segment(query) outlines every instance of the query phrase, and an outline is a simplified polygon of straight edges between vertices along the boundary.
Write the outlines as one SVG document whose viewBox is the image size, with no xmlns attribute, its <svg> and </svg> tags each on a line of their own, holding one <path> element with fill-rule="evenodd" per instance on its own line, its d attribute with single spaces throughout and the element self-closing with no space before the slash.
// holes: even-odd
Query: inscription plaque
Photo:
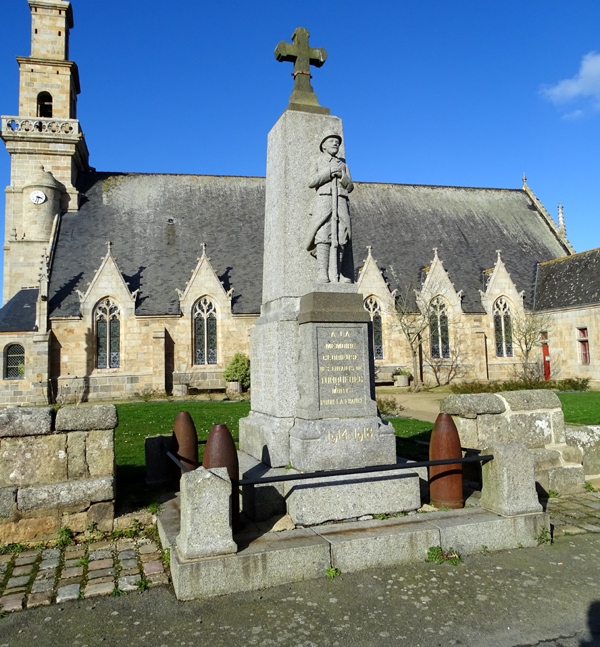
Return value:
<svg viewBox="0 0 600 647">
<path fill-rule="evenodd" d="M 330 326 L 318 325 L 317 330 L 317 344 L 318 394 L 319 410 L 326 412 L 329 408 L 350 407 L 363 407 L 367 400 L 369 391 L 368 376 L 368 359 L 363 326 L 344 325 Z"/>
</svg>

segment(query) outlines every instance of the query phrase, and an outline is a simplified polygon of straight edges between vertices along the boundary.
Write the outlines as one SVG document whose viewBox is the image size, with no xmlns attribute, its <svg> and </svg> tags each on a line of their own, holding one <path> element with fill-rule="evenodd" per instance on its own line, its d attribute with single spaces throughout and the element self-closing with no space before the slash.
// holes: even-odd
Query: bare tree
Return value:
<svg viewBox="0 0 600 647">
<path fill-rule="evenodd" d="M 520 350 L 521 372 L 520 377 L 525 380 L 533 380 L 540 379 L 543 374 L 543 367 L 540 367 L 540 363 L 534 359 L 536 349 L 540 347 L 544 341 L 542 333 L 547 332 L 551 324 L 551 318 L 545 313 L 525 310 L 518 314 L 512 316 L 512 335 L 513 343 Z"/>
<path fill-rule="evenodd" d="M 424 361 L 431 371 L 438 386 L 450 384 L 454 379 L 464 377 L 467 373 L 465 334 L 457 318 L 453 318 L 449 323 L 449 329 L 448 350 L 447 357 L 435 357 L 431 351 L 431 344 L 429 343 L 429 352 L 424 355 Z"/>
</svg>

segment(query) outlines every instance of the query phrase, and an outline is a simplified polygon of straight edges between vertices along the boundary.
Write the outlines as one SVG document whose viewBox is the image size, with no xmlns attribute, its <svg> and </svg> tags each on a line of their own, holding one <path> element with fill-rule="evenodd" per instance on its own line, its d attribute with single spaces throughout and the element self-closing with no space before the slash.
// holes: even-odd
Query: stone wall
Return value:
<svg viewBox="0 0 600 647">
<path fill-rule="evenodd" d="M 584 483 L 583 452 L 576 445 L 567 443 L 564 419 L 560 401 L 554 392 L 543 390 L 531 390 L 483 394 L 449 395 L 440 402 L 440 411 L 451 414 L 456 424 L 463 448 L 484 449 L 494 443 L 521 443 L 528 449 L 534 459 L 536 483 L 542 494 L 552 491 L 565 494 L 583 491 Z"/>
<path fill-rule="evenodd" d="M 5 409 L 0 412 L 0 543 L 44 540 L 53 537 L 60 527 L 65 526 L 76 532 L 83 532 L 89 524 L 95 523 L 100 530 L 109 531 L 113 528 L 115 483 L 114 454 L 114 430 L 117 425 L 117 414 L 115 405 L 62 407 L 56 414 L 50 407 Z"/>
<path fill-rule="evenodd" d="M 7 405 L 23 404 L 30 405 L 44 405 L 48 403 L 48 351 L 49 337 L 48 333 L 29 332 L 27 333 L 0 333 L 0 403 Z M 6 378 L 6 349 L 12 344 L 19 344 L 23 346 L 25 354 L 22 377 L 16 378 Z"/>
</svg>

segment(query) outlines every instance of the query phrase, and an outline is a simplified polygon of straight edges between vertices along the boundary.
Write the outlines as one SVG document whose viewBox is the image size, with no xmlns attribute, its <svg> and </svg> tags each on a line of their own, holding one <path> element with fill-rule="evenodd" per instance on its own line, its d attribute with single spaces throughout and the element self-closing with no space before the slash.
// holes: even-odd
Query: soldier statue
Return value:
<svg viewBox="0 0 600 647">
<path fill-rule="evenodd" d="M 351 230 L 348 195 L 354 188 L 350 174 L 344 158 L 338 156 L 342 139 L 338 134 L 327 134 L 320 143 L 320 153 L 313 164 L 309 187 L 317 190 L 312 209 L 307 249 L 317 258 L 318 268 L 318 282 L 323 283 L 336 282 L 351 283 L 352 268 L 346 269 L 344 260 L 350 250 Z"/>
</svg>

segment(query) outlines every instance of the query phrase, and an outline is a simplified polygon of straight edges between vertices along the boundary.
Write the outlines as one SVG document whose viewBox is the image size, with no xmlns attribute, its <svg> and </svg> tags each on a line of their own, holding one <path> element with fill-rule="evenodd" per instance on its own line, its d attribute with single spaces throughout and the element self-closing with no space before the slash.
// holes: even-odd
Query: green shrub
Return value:
<svg viewBox="0 0 600 647">
<path fill-rule="evenodd" d="M 228 382 L 240 382 L 243 388 L 247 389 L 250 385 L 250 361 L 248 357 L 241 353 L 236 353 L 223 372 L 223 379 Z"/>
<path fill-rule="evenodd" d="M 376 399 L 377 406 L 379 413 L 383 416 L 393 416 L 397 415 L 404 410 L 404 406 L 398 403 L 394 397 L 388 397 L 378 396 Z"/>
<path fill-rule="evenodd" d="M 522 379 L 499 382 L 494 381 L 486 382 L 475 381 L 451 384 L 450 389 L 452 393 L 462 394 L 473 393 L 492 393 L 506 391 L 528 390 L 535 389 L 543 389 L 559 391 L 587 391 L 589 387 L 589 378 L 569 378 L 561 380 L 528 380 Z"/>
</svg>

